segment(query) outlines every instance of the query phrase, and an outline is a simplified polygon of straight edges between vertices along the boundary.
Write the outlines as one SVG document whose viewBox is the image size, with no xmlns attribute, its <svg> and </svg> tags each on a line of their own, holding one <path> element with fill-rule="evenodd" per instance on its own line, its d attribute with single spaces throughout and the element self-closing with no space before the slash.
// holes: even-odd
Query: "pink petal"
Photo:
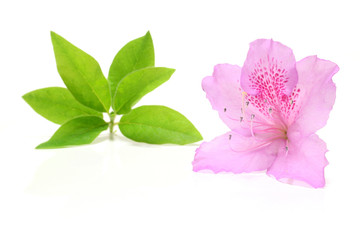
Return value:
<svg viewBox="0 0 360 240">
<path fill-rule="evenodd" d="M 297 68 L 299 76 L 299 81 L 297 87 L 300 90 L 297 105 L 299 105 L 299 112 L 292 125 L 288 131 L 300 132 L 302 136 L 306 136 L 316 132 L 319 129 L 325 126 L 331 110 L 334 104 L 336 95 L 336 87 L 332 80 L 333 75 L 339 70 L 338 66 L 334 63 L 329 61 L 320 59 L 315 56 L 312 56 L 305 58 L 297 63 Z"/>
<path fill-rule="evenodd" d="M 247 139 L 232 137 L 238 134 L 234 132 L 229 132 L 216 138 L 210 142 L 205 142 L 197 149 L 194 161 L 193 162 L 193 170 L 198 171 L 207 169 L 211 170 L 215 173 L 222 172 L 228 172 L 239 173 L 266 170 L 273 162 L 276 157 L 279 148 L 277 144 L 273 143 L 253 151 L 243 152 L 239 152 L 235 151 L 230 147 L 230 141 L 232 145 L 240 145 L 247 144 Z"/>
<path fill-rule="evenodd" d="M 261 149 L 272 144 L 272 148 L 277 149 L 281 147 L 285 147 L 285 143 L 286 143 L 285 139 L 281 138 L 280 138 L 272 133 L 270 134 L 263 133 L 257 134 L 254 136 L 245 136 L 240 134 L 234 133 L 232 133 L 231 137 L 231 141 L 229 141 L 230 147 L 233 151 L 238 152 L 247 152 Z"/>
<path fill-rule="evenodd" d="M 244 91 L 251 95 L 256 95 L 261 92 L 261 87 L 265 84 L 267 89 L 270 87 L 281 90 L 281 94 L 289 95 L 297 83 L 298 79 L 296 68 L 296 61 L 291 49 L 280 43 L 272 40 L 264 39 L 258 39 L 250 44 L 250 48 L 241 73 L 241 86 Z"/>
<path fill-rule="evenodd" d="M 219 112 L 219 116 L 230 129 L 234 129 L 239 126 L 240 112 L 241 107 L 242 103 L 242 93 L 240 89 L 240 77 L 241 69 L 238 65 L 222 64 L 218 64 L 214 68 L 213 76 L 209 76 L 204 78 L 202 82 L 202 88 L 206 93 L 209 100 L 214 110 L 216 110 Z"/>
<path fill-rule="evenodd" d="M 315 188 L 324 187 L 325 183 L 324 174 L 324 169 L 328 162 L 324 154 L 327 152 L 326 143 L 319 138 L 315 133 L 309 137 L 297 139 L 297 141 L 290 140 L 287 154 L 285 148 L 281 148 L 277 158 L 267 172 L 268 174 L 274 176 L 278 180 L 290 179 L 304 182 Z"/>
<path fill-rule="evenodd" d="M 250 134 L 249 127 L 249 123 L 245 119 L 251 119 L 250 118 L 251 114 L 255 114 L 258 121 L 263 121 L 262 114 L 257 111 L 257 109 L 250 105 L 248 106 L 245 101 L 244 93 L 240 88 L 240 79 L 241 69 L 238 65 L 220 64 L 214 67 L 213 76 L 205 77 L 202 82 L 202 86 L 207 95 L 207 97 L 212 105 L 213 109 L 218 111 L 220 117 L 228 127 L 232 130 L 246 134 Z M 244 119 L 244 121 L 242 123 L 240 119 Z"/>
</svg>

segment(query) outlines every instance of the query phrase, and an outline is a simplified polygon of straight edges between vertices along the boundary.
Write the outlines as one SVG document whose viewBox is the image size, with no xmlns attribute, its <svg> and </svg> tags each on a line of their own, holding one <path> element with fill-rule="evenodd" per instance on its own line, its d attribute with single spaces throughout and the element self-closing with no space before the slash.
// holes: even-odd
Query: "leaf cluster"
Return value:
<svg viewBox="0 0 360 240">
<path fill-rule="evenodd" d="M 155 58 L 153 42 L 149 31 L 143 36 L 129 42 L 116 54 L 109 71 L 108 78 L 105 77 L 97 61 L 91 56 L 75 46 L 56 33 L 51 32 L 51 38 L 55 54 L 57 69 L 66 87 L 51 87 L 35 90 L 24 95 L 23 99 L 39 114 L 48 120 L 61 125 L 49 140 L 37 146 L 38 149 L 60 148 L 69 146 L 89 144 L 103 131 L 110 129 L 110 136 L 114 131 L 114 127 L 118 126 L 123 135 L 135 141 L 156 144 L 172 143 L 182 145 L 202 140 L 201 135 L 190 121 L 185 116 L 174 110 L 164 106 L 150 105 L 133 108 L 136 103 L 144 96 L 171 78 L 175 69 L 160 67 L 155 67 Z M 115 122 L 116 115 L 122 115 L 119 122 Z M 110 122 L 104 120 L 104 116 L 109 115 Z"/>
</svg>

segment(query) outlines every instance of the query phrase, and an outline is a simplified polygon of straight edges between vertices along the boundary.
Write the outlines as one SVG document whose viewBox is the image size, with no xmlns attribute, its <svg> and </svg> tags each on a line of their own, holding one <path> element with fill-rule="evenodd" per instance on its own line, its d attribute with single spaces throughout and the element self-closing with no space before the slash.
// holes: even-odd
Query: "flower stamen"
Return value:
<svg viewBox="0 0 360 240">
<path fill-rule="evenodd" d="M 253 114 L 251 114 L 251 118 L 250 127 L 251 134 L 254 138 L 253 125 L 253 120 L 255 117 L 255 115 Z"/>
</svg>

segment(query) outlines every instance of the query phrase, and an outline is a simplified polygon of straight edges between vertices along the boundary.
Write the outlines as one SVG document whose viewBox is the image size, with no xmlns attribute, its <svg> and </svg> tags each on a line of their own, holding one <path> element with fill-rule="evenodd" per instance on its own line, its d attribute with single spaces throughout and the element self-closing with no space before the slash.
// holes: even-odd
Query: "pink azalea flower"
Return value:
<svg viewBox="0 0 360 240">
<path fill-rule="evenodd" d="M 325 186 L 324 169 L 328 162 L 325 156 L 327 149 L 326 144 L 314 132 L 323 127 L 326 123 L 335 100 L 336 87 L 331 78 L 339 69 L 335 63 L 317 58 L 317 56 L 309 56 L 297 62 L 291 49 L 278 42 L 271 40 L 260 39 L 251 43 L 247 58 L 243 67 L 227 64 L 220 64 L 215 66 L 213 75 L 203 79 L 202 85 L 213 108 L 219 112 L 219 116 L 231 130 L 209 142 L 205 142 L 197 149 L 193 165 L 193 170 L 198 171 L 206 169 L 211 170 L 215 173 L 224 172 L 240 173 L 266 170 L 267 174 L 281 181 L 288 179 L 304 182 L 316 188 Z"/>
</svg>

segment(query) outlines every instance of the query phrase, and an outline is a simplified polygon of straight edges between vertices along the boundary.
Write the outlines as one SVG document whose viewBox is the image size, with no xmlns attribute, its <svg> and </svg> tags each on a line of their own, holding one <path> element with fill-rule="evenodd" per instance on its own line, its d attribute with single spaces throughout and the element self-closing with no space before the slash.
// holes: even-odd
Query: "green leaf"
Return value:
<svg viewBox="0 0 360 240">
<path fill-rule="evenodd" d="M 125 136 L 135 141 L 156 144 L 173 143 L 182 145 L 195 142 L 202 140 L 202 136 L 190 121 L 185 116 L 174 110 L 164 106 L 142 106 L 132 110 L 129 114 L 124 115 L 121 119 L 119 125 L 120 130 L 123 134 Z"/>
<path fill-rule="evenodd" d="M 155 65 L 155 60 L 153 42 L 149 31 L 144 36 L 131 41 L 128 43 L 118 52 L 113 61 L 110 68 L 108 78 L 110 86 L 111 96 L 114 96 L 117 87 L 120 81 L 128 74 L 136 70 L 147 67 L 151 67 Z"/>
<path fill-rule="evenodd" d="M 60 148 L 68 146 L 88 144 L 92 142 L 100 133 L 108 128 L 108 124 L 101 118 L 94 116 L 85 116 L 81 117 L 75 118 L 63 124 L 54 134 L 48 141 L 41 144 L 36 147 L 38 149 L 47 149 Z"/>
<path fill-rule="evenodd" d="M 51 36 L 56 60 L 58 71 L 65 84 L 74 97 L 81 103 L 84 105 L 101 112 L 108 112 L 111 104 L 110 92 L 108 83 L 102 72 L 98 63 L 95 59 L 60 36 L 53 32 L 51 32 Z"/>
<path fill-rule="evenodd" d="M 148 68 L 144 68 L 133 72 L 127 75 L 119 84 L 116 92 L 114 97 L 114 101 L 113 108 L 117 114 L 124 114 L 128 113 L 131 109 L 142 97 L 156 88 L 169 79 L 174 72 L 176 70 L 174 69 L 159 67 L 150 67 Z"/>
<path fill-rule="evenodd" d="M 66 88 L 56 87 L 45 88 L 36 90 L 28 93 L 23 96 L 23 99 L 39 114 L 45 118 L 57 124 L 62 124 L 71 119 L 81 116 L 95 116 L 102 117 L 102 113 L 98 112 L 83 105 L 78 102 L 71 94 Z"/>
</svg>

